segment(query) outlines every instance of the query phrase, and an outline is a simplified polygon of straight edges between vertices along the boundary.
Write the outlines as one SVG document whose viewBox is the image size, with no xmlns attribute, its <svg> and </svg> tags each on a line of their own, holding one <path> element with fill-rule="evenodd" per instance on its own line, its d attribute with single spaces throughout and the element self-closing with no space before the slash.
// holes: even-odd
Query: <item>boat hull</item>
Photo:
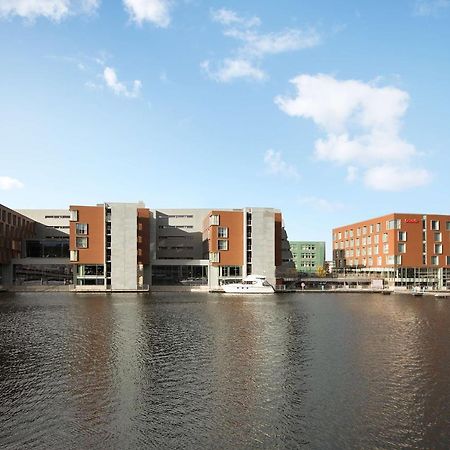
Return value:
<svg viewBox="0 0 450 450">
<path fill-rule="evenodd" d="M 272 294 L 275 292 L 272 286 L 257 286 L 232 284 L 222 286 L 224 292 L 232 294 Z"/>
</svg>

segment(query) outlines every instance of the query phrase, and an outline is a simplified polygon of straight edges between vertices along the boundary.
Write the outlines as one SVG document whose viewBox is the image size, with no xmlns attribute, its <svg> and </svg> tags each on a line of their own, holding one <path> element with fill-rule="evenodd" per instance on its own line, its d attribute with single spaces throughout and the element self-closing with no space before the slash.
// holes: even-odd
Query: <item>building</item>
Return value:
<svg viewBox="0 0 450 450">
<path fill-rule="evenodd" d="M 160 209 L 152 210 L 151 225 L 151 247 L 152 285 L 156 286 L 165 285 L 182 285 L 189 286 L 208 285 L 208 267 L 209 261 L 203 257 L 203 222 L 209 211 L 208 209 Z"/>
<path fill-rule="evenodd" d="M 147 290 L 150 283 L 150 210 L 142 203 L 106 203 L 94 206 L 74 205 L 70 206 L 70 260 L 74 268 L 74 282 L 76 291 L 91 290 L 126 291 Z"/>
<path fill-rule="evenodd" d="M 223 283 L 235 282 L 250 274 L 265 275 L 269 283 L 277 285 L 277 269 L 283 265 L 282 246 L 282 217 L 280 211 L 270 208 L 245 208 L 236 210 L 211 210 L 205 218 L 203 235 L 204 247 L 204 258 L 209 260 L 208 273 L 209 285 L 211 289 L 219 288 Z"/>
<path fill-rule="evenodd" d="M 442 288 L 450 285 L 450 215 L 392 213 L 384 216 L 333 229 L 333 252 L 334 270 L 343 274 L 358 274 L 371 278 L 382 278 L 391 286 L 427 286 L 431 288 Z"/>
<path fill-rule="evenodd" d="M 9 258 L 3 258 L 2 273 L 8 273 L 8 284 L 64 284 L 73 283 L 76 291 L 133 291 L 148 290 L 150 286 L 203 286 L 210 289 L 218 289 L 224 283 L 241 280 L 250 273 L 265 275 L 270 283 L 276 284 L 293 277 L 293 264 L 286 233 L 283 226 L 281 211 L 270 208 L 250 208 L 221 210 L 199 209 L 147 209 L 143 203 L 106 203 L 93 206 L 83 205 L 73 205 L 67 210 L 22 210 L 23 216 L 9 209 L 11 219 L 6 212 L 5 219 L 22 227 L 29 223 L 28 233 L 12 245 L 3 238 L 2 252 L 8 250 Z"/>
<path fill-rule="evenodd" d="M 308 275 L 316 275 L 319 268 L 325 269 L 325 241 L 290 241 L 290 248 L 292 256 L 297 272 Z"/>
<path fill-rule="evenodd" d="M 24 255 L 26 239 L 35 237 L 36 225 L 35 221 L 23 215 L 0 204 L 0 287 L 7 287 L 14 283 L 14 271 L 13 260 L 19 259 Z"/>
</svg>

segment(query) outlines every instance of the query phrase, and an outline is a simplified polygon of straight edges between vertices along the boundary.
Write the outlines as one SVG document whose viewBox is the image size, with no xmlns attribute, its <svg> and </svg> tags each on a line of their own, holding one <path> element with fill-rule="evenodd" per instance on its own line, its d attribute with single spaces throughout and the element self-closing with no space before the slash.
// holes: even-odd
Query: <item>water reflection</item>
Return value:
<svg viewBox="0 0 450 450">
<path fill-rule="evenodd" d="M 403 296 L 323 295 L 286 295 L 262 297 L 230 297 L 202 294 L 116 295 L 8 295 L 0 296 L 0 447 L 12 448 L 249 448 L 447 448 L 450 444 L 450 382 L 450 301 Z"/>
</svg>

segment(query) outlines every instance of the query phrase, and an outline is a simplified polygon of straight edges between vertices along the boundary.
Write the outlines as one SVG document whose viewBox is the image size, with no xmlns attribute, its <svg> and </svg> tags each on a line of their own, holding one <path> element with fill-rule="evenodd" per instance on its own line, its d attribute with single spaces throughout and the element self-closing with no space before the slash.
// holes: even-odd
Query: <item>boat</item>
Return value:
<svg viewBox="0 0 450 450">
<path fill-rule="evenodd" d="M 271 294 L 275 292 L 273 286 L 269 283 L 267 281 L 265 276 L 257 275 L 249 275 L 243 279 L 241 283 L 236 283 L 226 284 L 222 286 L 224 293 L 243 294 Z"/>
</svg>

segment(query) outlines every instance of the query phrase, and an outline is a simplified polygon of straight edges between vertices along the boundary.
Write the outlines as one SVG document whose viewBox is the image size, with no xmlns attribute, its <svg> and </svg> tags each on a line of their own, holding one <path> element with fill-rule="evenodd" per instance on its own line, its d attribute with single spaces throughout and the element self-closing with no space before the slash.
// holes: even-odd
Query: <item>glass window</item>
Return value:
<svg viewBox="0 0 450 450">
<path fill-rule="evenodd" d="M 218 215 L 211 215 L 210 218 L 210 225 L 219 225 L 220 221 L 220 216 Z"/>
<path fill-rule="evenodd" d="M 437 221 L 431 220 L 431 224 L 430 222 L 431 228 L 433 230 L 437 230 L 441 229 L 439 227 L 439 221 Z"/>
<path fill-rule="evenodd" d="M 70 260 L 71 262 L 75 262 L 78 261 L 78 251 L 76 250 L 71 250 L 70 253 Z"/>
<path fill-rule="evenodd" d="M 218 243 L 218 250 L 228 250 L 228 240 L 220 240 L 219 238 Z"/>
<path fill-rule="evenodd" d="M 398 234 L 398 239 L 401 241 L 406 241 L 407 239 L 407 232 L 403 231 L 399 231 Z"/>
<path fill-rule="evenodd" d="M 450 221 L 447 221 L 446 224 L 446 230 L 449 230 L 450 232 Z"/>
<path fill-rule="evenodd" d="M 437 256 L 431 256 L 431 264 L 434 265 L 438 265 L 439 263 L 439 257 Z"/>
<path fill-rule="evenodd" d="M 442 254 L 442 244 L 434 244 L 434 253 L 438 254 Z"/>
<path fill-rule="evenodd" d="M 405 253 L 406 251 L 406 244 L 404 243 L 398 243 L 398 252 L 401 253 Z"/>
<path fill-rule="evenodd" d="M 209 260 L 212 262 L 220 262 L 220 254 L 217 252 L 210 252 L 209 255 Z"/>
<path fill-rule="evenodd" d="M 77 221 L 78 219 L 78 211 L 76 210 L 70 210 L 70 221 Z"/>
<path fill-rule="evenodd" d="M 434 238 L 436 242 L 442 242 L 442 233 L 438 232 L 435 232 L 434 234 Z"/>
<path fill-rule="evenodd" d="M 218 227 L 218 237 L 221 238 L 228 238 L 228 228 L 224 227 Z"/>
<path fill-rule="evenodd" d="M 88 238 L 86 237 L 76 237 L 76 247 L 79 248 L 87 248 L 88 246 Z"/>
<path fill-rule="evenodd" d="M 88 234 L 88 224 L 82 223 L 76 223 L 76 234 L 81 234 L 85 235 Z"/>
</svg>

